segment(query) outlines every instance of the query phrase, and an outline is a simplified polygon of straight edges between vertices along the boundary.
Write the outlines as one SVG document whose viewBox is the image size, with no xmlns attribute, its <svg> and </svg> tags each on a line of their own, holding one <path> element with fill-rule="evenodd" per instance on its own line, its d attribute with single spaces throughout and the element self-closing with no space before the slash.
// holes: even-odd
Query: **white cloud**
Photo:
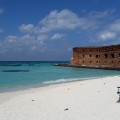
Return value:
<svg viewBox="0 0 120 120">
<path fill-rule="evenodd" d="M 39 27 L 37 31 L 39 31 L 36 33 L 46 33 L 51 32 L 50 28 L 48 28 L 43 25 L 40 29 Z"/>
<path fill-rule="evenodd" d="M 96 21 L 89 19 L 87 18 L 89 17 L 80 17 L 75 13 L 70 10 L 66 9 L 59 11 L 56 10 L 52 11 L 51 11 L 49 15 L 48 15 L 39 22 L 39 25 L 34 26 L 33 24 L 22 24 L 19 28 L 19 30 L 23 32 L 23 33 L 36 34 L 44 33 L 48 33 L 59 30 L 68 30 L 73 31 L 77 29 L 81 30 L 85 30 L 90 29 L 96 27 Z"/>
<path fill-rule="evenodd" d="M 40 34 L 42 35 L 38 35 L 37 38 L 37 39 L 41 45 L 44 45 L 44 42 L 48 39 L 48 35 L 44 34 Z"/>
<path fill-rule="evenodd" d="M 113 19 L 112 22 L 108 20 L 113 15 L 111 14 L 115 12 L 115 9 L 114 9 L 112 10 L 110 11 L 112 12 L 106 12 L 106 16 L 104 13 L 103 16 L 105 15 L 107 19 L 108 22 L 106 23 L 105 21 L 105 24 L 101 24 L 101 29 L 97 30 L 91 37 L 90 35 L 90 41 L 99 42 L 97 41 L 101 42 L 105 42 L 108 43 L 108 40 L 110 42 L 111 40 L 111 44 L 114 43 L 118 43 L 119 41 L 120 26 L 120 18 L 116 19 L 111 18 Z M 101 17 L 102 19 L 102 14 Z"/>
<path fill-rule="evenodd" d="M 40 25 L 45 26 L 40 29 L 42 30 L 48 31 L 55 30 L 74 30 L 78 28 L 81 29 L 87 29 L 93 26 L 94 22 L 89 20 L 88 19 L 84 17 L 80 17 L 75 13 L 67 9 L 63 9 L 65 10 L 61 10 L 60 12 L 55 10 L 51 12 L 50 13 L 49 15 L 44 18 L 44 19 L 40 21 Z"/>
<path fill-rule="evenodd" d="M 1 51 L 0 53 L 11 52 L 17 52 L 15 53 L 19 52 L 23 52 L 25 51 L 26 53 L 30 53 L 32 51 L 42 52 L 46 50 L 45 48 L 47 47 L 43 45 L 41 45 L 39 40 L 37 40 L 36 36 L 27 34 L 20 37 L 14 36 L 8 36 L 5 40 L 1 41 L 0 42 L 0 51 Z"/>
<path fill-rule="evenodd" d="M 9 36 L 5 39 L 9 42 L 16 42 L 18 38 L 17 36 Z"/>
<path fill-rule="evenodd" d="M 25 25 L 27 24 L 22 24 L 19 28 L 19 30 L 26 33 L 30 33 L 34 32 L 34 25 L 33 24 L 29 24 Z"/>
<path fill-rule="evenodd" d="M 31 34 L 36 36 L 37 40 L 39 40 L 41 44 L 44 44 L 45 41 L 49 39 L 48 38 L 52 40 L 59 39 L 63 38 L 65 36 L 63 36 L 58 32 L 61 31 L 68 31 L 79 32 L 84 30 L 85 32 L 87 31 L 89 32 L 95 29 L 99 28 L 99 22 L 95 19 L 98 18 L 108 15 L 108 13 L 112 13 L 108 11 L 97 12 L 93 11 L 89 13 L 89 16 L 86 12 L 86 16 L 82 17 L 79 16 L 75 13 L 70 10 L 66 9 L 64 9 L 60 11 L 55 10 L 50 12 L 50 14 L 49 14 L 39 22 L 39 24 L 35 26 L 36 25 L 30 24 L 22 24 L 18 29 L 24 33 Z M 45 34 L 43 35 L 48 37 L 41 37 L 42 33 L 43 34 Z"/>
<path fill-rule="evenodd" d="M 94 19 L 90 20 L 85 17 L 80 17 L 75 13 L 69 10 L 65 9 L 64 10 L 58 11 L 57 10 L 51 11 L 49 15 L 48 15 L 40 21 L 38 25 L 35 26 L 34 24 L 21 24 L 23 25 L 19 26 L 19 30 L 24 33 L 27 34 L 29 34 L 35 36 L 36 40 L 40 42 L 38 43 L 41 44 L 41 45 L 45 43 L 45 41 L 49 40 L 53 40 L 62 39 L 66 36 L 61 33 L 58 32 L 61 31 L 73 31 L 75 32 L 77 30 L 88 30 L 90 27 L 90 31 L 95 26 L 95 22 L 92 20 Z M 25 39 L 27 39 L 26 37 Z"/>
<path fill-rule="evenodd" d="M 66 36 L 63 34 L 55 33 L 57 34 L 54 34 L 51 38 L 51 40 L 57 40 L 62 39 Z"/>
<path fill-rule="evenodd" d="M 100 43 L 104 42 L 106 42 L 110 41 L 108 42 L 112 41 L 116 41 L 117 39 L 117 33 L 111 31 L 107 31 L 103 30 L 104 31 L 98 32 L 97 33 L 92 35 L 91 37 L 90 35 L 90 40 L 88 41 L 93 42 L 102 42 Z"/>
<path fill-rule="evenodd" d="M 108 31 L 106 32 L 104 32 L 98 35 L 98 39 L 101 41 L 104 41 L 112 39 L 116 37 L 116 33 Z"/>
<path fill-rule="evenodd" d="M 72 37 L 79 39 L 78 45 L 80 43 L 79 38 L 80 38 L 80 34 L 84 36 L 82 36 L 85 40 L 89 35 L 93 34 L 92 38 L 97 42 L 98 41 L 106 42 L 104 41 L 111 40 L 117 37 L 117 36 L 120 31 L 120 27 L 119 29 L 120 24 L 120 20 L 115 21 L 110 25 L 108 22 L 107 25 L 103 24 L 101 24 L 101 20 L 104 19 L 105 19 L 111 15 L 112 15 L 112 12 L 109 12 L 108 10 L 100 12 L 96 11 L 88 12 L 90 13 L 85 12 L 84 16 L 81 17 L 74 12 L 70 11 L 72 10 L 65 9 L 60 11 L 55 10 L 50 12 L 47 16 L 40 21 L 38 25 L 30 24 L 21 24 L 23 25 L 19 26 L 19 30 L 24 34 L 21 36 L 8 36 L 5 40 L 1 41 L 0 42 L 1 48 L 4 52 L 13 51 L 25 51 L 26 53 L 29 51 L 33 51 L 45 52 L 50 44 L 51 40 L 61 40 L 65 38 L 67 33 L 67 37 L 68 37 L 72 40 L 71 38 Z M 69 33 L 73 33 L 72 34 L 70 38 L 69 34 L 70 35 Z M 70 51 L 72 49 L 68 47 L 69 48 L 68 51 Z M 79 35 L 79 36 L 73 36 L 75 35 Z M 51 45 L 53 48 L 55 47 Z M 77 44 L 77 39 L 76 42 Z M 70 44 L 73 42 L 69 43 Z"/>
<path fill-rule="evenodd" d="M 18 39 L 28 41 L 36 39 L 34 38 L 36 37 L 29 34 L 27 34 L 22 36 Z"/>
</svg>

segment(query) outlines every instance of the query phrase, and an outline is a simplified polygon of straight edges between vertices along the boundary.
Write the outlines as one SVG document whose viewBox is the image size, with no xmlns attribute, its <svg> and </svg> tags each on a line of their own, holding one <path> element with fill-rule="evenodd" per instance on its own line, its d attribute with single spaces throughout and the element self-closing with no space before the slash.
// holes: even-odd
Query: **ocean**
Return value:
<svg viewBox="0 0 120 120">
<path fill-rule="evenodd" d="M 63 63 L 70 63 L 66 61 L 39 61 L 28 61 L 30 62 L 22 61 L 15 61 L 9 62 L 11 61 L 2 62 L 1 60 L 0 65 L 0 92 L 16 90 L 30 88 L 35 87 L 44 86 L 52 84 L 67 82 L 80 80 L 84 80 L 84 79 L 100 77 L 111 76 L 120 75 L 120 71 L 108 70 L 92 69 L 84 68 L 80 68 L 64 67 L 54 66 L 54 64 Z"/>
</svg>

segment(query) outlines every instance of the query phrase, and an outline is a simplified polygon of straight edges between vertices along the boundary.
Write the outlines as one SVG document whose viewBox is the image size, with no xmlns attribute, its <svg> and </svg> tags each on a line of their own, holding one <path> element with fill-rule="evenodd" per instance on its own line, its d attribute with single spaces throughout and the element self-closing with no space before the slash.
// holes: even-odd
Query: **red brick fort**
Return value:
<svg viewBox="0 0 120 120">
<path fill-rule="evenodd" d="M 112 45 L 110 46 L 93 47 L 77 47 L 73 48 L 73 58 L 71 60 L 70 64 L 73 65 L 83 66 L 94 67 L 101 67 L 120 68 L 120 45 Z"/>
</svg>

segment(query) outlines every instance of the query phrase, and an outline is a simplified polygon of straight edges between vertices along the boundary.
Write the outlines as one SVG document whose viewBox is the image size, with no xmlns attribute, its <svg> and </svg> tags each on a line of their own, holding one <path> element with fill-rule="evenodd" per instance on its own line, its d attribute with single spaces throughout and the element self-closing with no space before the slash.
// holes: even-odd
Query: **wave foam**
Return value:
<svg viewBox="0 0 120 120">
<path fill-rule="evenodd" d="M 97 77 L 93 77 L 91 78 L 74 78 L 62 79 L 64 78 L 55 80 L 50 81 L 46 81 L 42 83 L 44 84 L 49 84 L 62 83 L 76 81 L 84 80 L 93 79 Z"/>
</svg>

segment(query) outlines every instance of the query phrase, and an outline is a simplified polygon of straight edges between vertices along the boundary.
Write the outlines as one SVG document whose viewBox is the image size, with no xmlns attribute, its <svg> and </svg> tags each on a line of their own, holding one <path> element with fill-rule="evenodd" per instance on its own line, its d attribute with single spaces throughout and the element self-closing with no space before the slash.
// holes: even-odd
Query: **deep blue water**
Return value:
<svg viewBox="0 0 120 120">
<path fill-rule="evenodd" d="M 84 78 L 97 77 L 109 76 L 120 75 L 120 71 L 106 70 L 93 69 L 81 68 L 63 67 L 53 66 L 54 64 L 59 63 L 69 63 L 67 62 L 39 62 L 33 61 L 31 62 L 0 62 L 0 91 L 8 90 L 13 89 L 18 89 L 26 87 L 31 87 L 37 85 L 45 85 L 49 84 L 65 82 L 70 81 L 79 80 Z"/>
</svg>

